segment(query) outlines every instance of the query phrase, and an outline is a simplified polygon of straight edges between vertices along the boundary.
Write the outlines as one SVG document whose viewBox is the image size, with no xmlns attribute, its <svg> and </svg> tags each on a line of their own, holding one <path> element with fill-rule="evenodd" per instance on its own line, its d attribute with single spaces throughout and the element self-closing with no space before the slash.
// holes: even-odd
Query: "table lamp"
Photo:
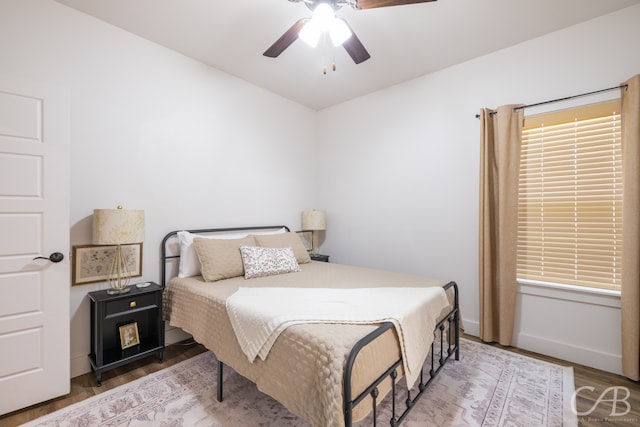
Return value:
<svg viewBox="0 0 640 427">
<path fill-rule="evenodd" d="M 140 243 L 144 240 L 144 233 L 145 219 L 143 210 L 125 210 L 120 206 L 116 209 L 95 209 L 93 219 L 93 243 L 99 245 L 115 245 L 115 251 L 108 270 L 108 280 L 111 286 L 107 293 L 112 294 L 128 293 L 131 274 L 126 257 L 122 250 L 122 245 Z"/>
<path fill-rule="evenodd" d="M 318 231 L 326 229 L 326 216 L 325 212 L 316 210 L 310 211 L 302 211 L 302 229 L 312 231 L 312 244 L 311 255 L 317 255 L 319 251 L 318 236 Z"/>
</svg>

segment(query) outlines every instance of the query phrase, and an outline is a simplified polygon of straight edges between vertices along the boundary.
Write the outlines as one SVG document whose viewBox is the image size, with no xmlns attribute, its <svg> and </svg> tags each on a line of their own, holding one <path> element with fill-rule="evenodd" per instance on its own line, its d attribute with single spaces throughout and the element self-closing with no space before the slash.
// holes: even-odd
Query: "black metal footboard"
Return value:
<svg viewBox="0 0 640 427">
<path fill-rule="evenodd" d="M 434 331 L 434 340 L 431 346 L 429 377 L 426 382 L 422 371 L 420 375 L 417 394 L 412 398 L 410 390 L 407 390 L 407 397 L 405 401 L 405 407 L 399 415 L 396 405 L 396 382 L 398 375 L 397 370 L 403 359 L 398 359 L 380 376 L 362 392 L 358 396 L 352 397 L 351 380 L 353 367 L 357 356 L 362 349 L 393 326 L 392 322 L 386 322 L 356 343 L 350 353 L 345 366 L 343 388 L 345 427 L 352 427 L 353 408 L 368 396 L 372 396 L 373 426 L 375 427 L 377 422 L 377 407 L 378 387 L 386 378 L 391 378 L 391 418 L 388 423 L 393 427 L 398 426 L 406 417 L 432 381 L 452 355 L 459 361 L 459 341 L 460 337 L 459 326 L 460 321 L 458 288 L 456 283 L 452 281 L 443 286 L 444 290 L 453 289 L 454 297 L 453 308 L 438 322 Z M 436 344 L 440 345 L 438 358 L 436 361 Z M 437 341 L 436 335 L 440 335 Z"/>
<path fill-rule="evenodd" d="M 401 358 L 395 362 L 369 386 L 355 398 L 352 397 L 351 378 L 356 357 L 363 348 L 385 332 L 394 327 L 392 322 L 385 322 L 372 332 L 361 339 L 354 345 L 348 357 L 344 372 L 343 389 L 345 427 L 352 427 L 353 422 L 352 417 L 353 408 L 369 395 L 372 397 L 372 406 L 373 426 L 377 426 L 377 408 L 378 386 L 389 377 L 392 381 L 391 392 L 392 408 L 389 423 L 391 427 L 397 427 L 406 417 L 426 390 L 428 386 L 452 356 L 459 361 L 460 320 L 459 307 L 459 296 L 457 284 L 452 281 L 443 286 L 446 291 L 452 288 L 454 295 L 453 308 L 437 323 L 433 332 L 434 340 L 431 345 L 429 378 L 425 381 L 423 370 L 420 374 L 418 386 L 418 393 L 411 397 L 411 391 L 407 390 L 407 396 L 404 410 L 398 415 L 396 400 L 397 370 L 402 362 Z M 217 400 L 221 402 L 223 398 L 223 363 L 218 361 Z M 439 343 L 439 355 L 436 361 L 436 347 Z M 434 338 L 438 335 L 439 339 Z"/>
</svg>

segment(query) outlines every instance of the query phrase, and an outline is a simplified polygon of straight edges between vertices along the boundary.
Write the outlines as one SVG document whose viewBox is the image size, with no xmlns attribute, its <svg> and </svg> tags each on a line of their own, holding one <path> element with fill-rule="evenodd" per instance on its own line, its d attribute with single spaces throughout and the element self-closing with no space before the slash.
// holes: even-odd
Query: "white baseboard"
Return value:
<svg viewBox="0 0 640 427">
<path fill-rule="evenodd" d="M 563 360 L 617 374 L 622 374 L 621 367 L 621 357 L 619 354 L 607 353 L 600 350 L 582 347 L 577 345 L 560 342 L 541 337 L 523 333 L 517 333 L 513 343 L 514 347 L 534 352 L 539 354 L 557 358 Z M 471 321 L 464 319 L 464 333 L 472 336 L 479 337 L 479 321 Z"/>
<path fill-rule="evenodd" d="M 577 346 L 523 333 L 517 333 L 513 345 L 518 348 L 553 357 L 621 375 L 621 356 L 592 349 Z M 77 377 L 91 371 L 87 355 L 79 355 L 71 358 L 71 378 Z M 165 345 L 170 345 L 191 338 L 191 336 L 179 328 L 167 327 L 165 331 Z M 479 337 L 479 321 L 464 319 L 463 323 L 465 334 Z"/>
<path fill-rule="evenodd" d="M 466 319 L 463 318 L 461 324 L 464 330 L 464 333 L 472 336 L 479 337 L 479 322 L 477 321 L 470 321 Z"/>
<path fill-rule="evenodd" d="M 70 372 L 71 378 L 74 378 L 89 372 L 91 372 L 91 369 L 87 353 L 82 355 L 78 355 L 71 358 L 70 368 Z"/>
<path fill-rule="evenodd" d="M 600 350 L 582 347 L 576 345 L 550 340 L 545 338 L 522 333 L 517 333 L 514 342 L 515 347 L 586 366 L 617 374 L 622 374 L 621 365 L 621 355 L 604 352 Z"/>
</svg>

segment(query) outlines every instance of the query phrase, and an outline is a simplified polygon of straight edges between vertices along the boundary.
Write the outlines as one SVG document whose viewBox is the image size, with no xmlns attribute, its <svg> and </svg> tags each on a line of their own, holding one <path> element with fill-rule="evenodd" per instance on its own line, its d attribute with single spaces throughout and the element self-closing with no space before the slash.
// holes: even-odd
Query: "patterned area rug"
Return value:
<svg viewBox="0 0 640 427">
<path fill-rule="evenodd" d="M 443 369 L 402 425 L 408 427 L 443 426 L 577 426 L 576 418 L 571 409 L 571 399 L 574 389 L 573 370 L 463 339 L 461 343 L 461 361 L 451 360 Z M 37 419 L 25 426 L 215 426 L 232 427 L 249 426 L 306 427 L 310 425 L 289 412 L 276 401 L 258 391 L 254 385 L 227 367 L 225 371 L 225 398 L 222 403 L 216 402 L 216 360 L 212 353 L 206 352 L 168 368 Z M 381 404 L 384 416 L 389 410 L 390 402 L 386 399 Z M 388 425 L 388 416 L 379 420 L 379 425 Z M 364 420 L 355 425 L 372 425 Z"/>
</svg>

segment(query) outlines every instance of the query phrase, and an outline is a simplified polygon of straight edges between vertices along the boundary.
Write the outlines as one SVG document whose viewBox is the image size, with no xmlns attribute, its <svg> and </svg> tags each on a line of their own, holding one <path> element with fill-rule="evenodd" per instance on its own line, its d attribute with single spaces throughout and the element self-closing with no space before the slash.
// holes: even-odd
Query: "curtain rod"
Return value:
<svg viewBox="0 0 640 427">
<path fill-rule="evenodd" d="M 628 84 L 624 84 L 622 85 L 616 86 L 604 89 L 594 91 L 580 94 L 566 97 L 552 100 L 545 101 L 537 103 L 525 105 L 518 107 L 516 107 L 512 110 L 515 112 L 520 109 L 538 106 L 557 102 L 564 101 L 580 97 L 592 95 L 613 90 L 625 88 L 624 89 L 628 88 Z M 478 113 L 474 116 L 478 119 L 481 117 Z M 496 113 L 491 111 L 490 115 L 494 115 Z"/>
</svg>

